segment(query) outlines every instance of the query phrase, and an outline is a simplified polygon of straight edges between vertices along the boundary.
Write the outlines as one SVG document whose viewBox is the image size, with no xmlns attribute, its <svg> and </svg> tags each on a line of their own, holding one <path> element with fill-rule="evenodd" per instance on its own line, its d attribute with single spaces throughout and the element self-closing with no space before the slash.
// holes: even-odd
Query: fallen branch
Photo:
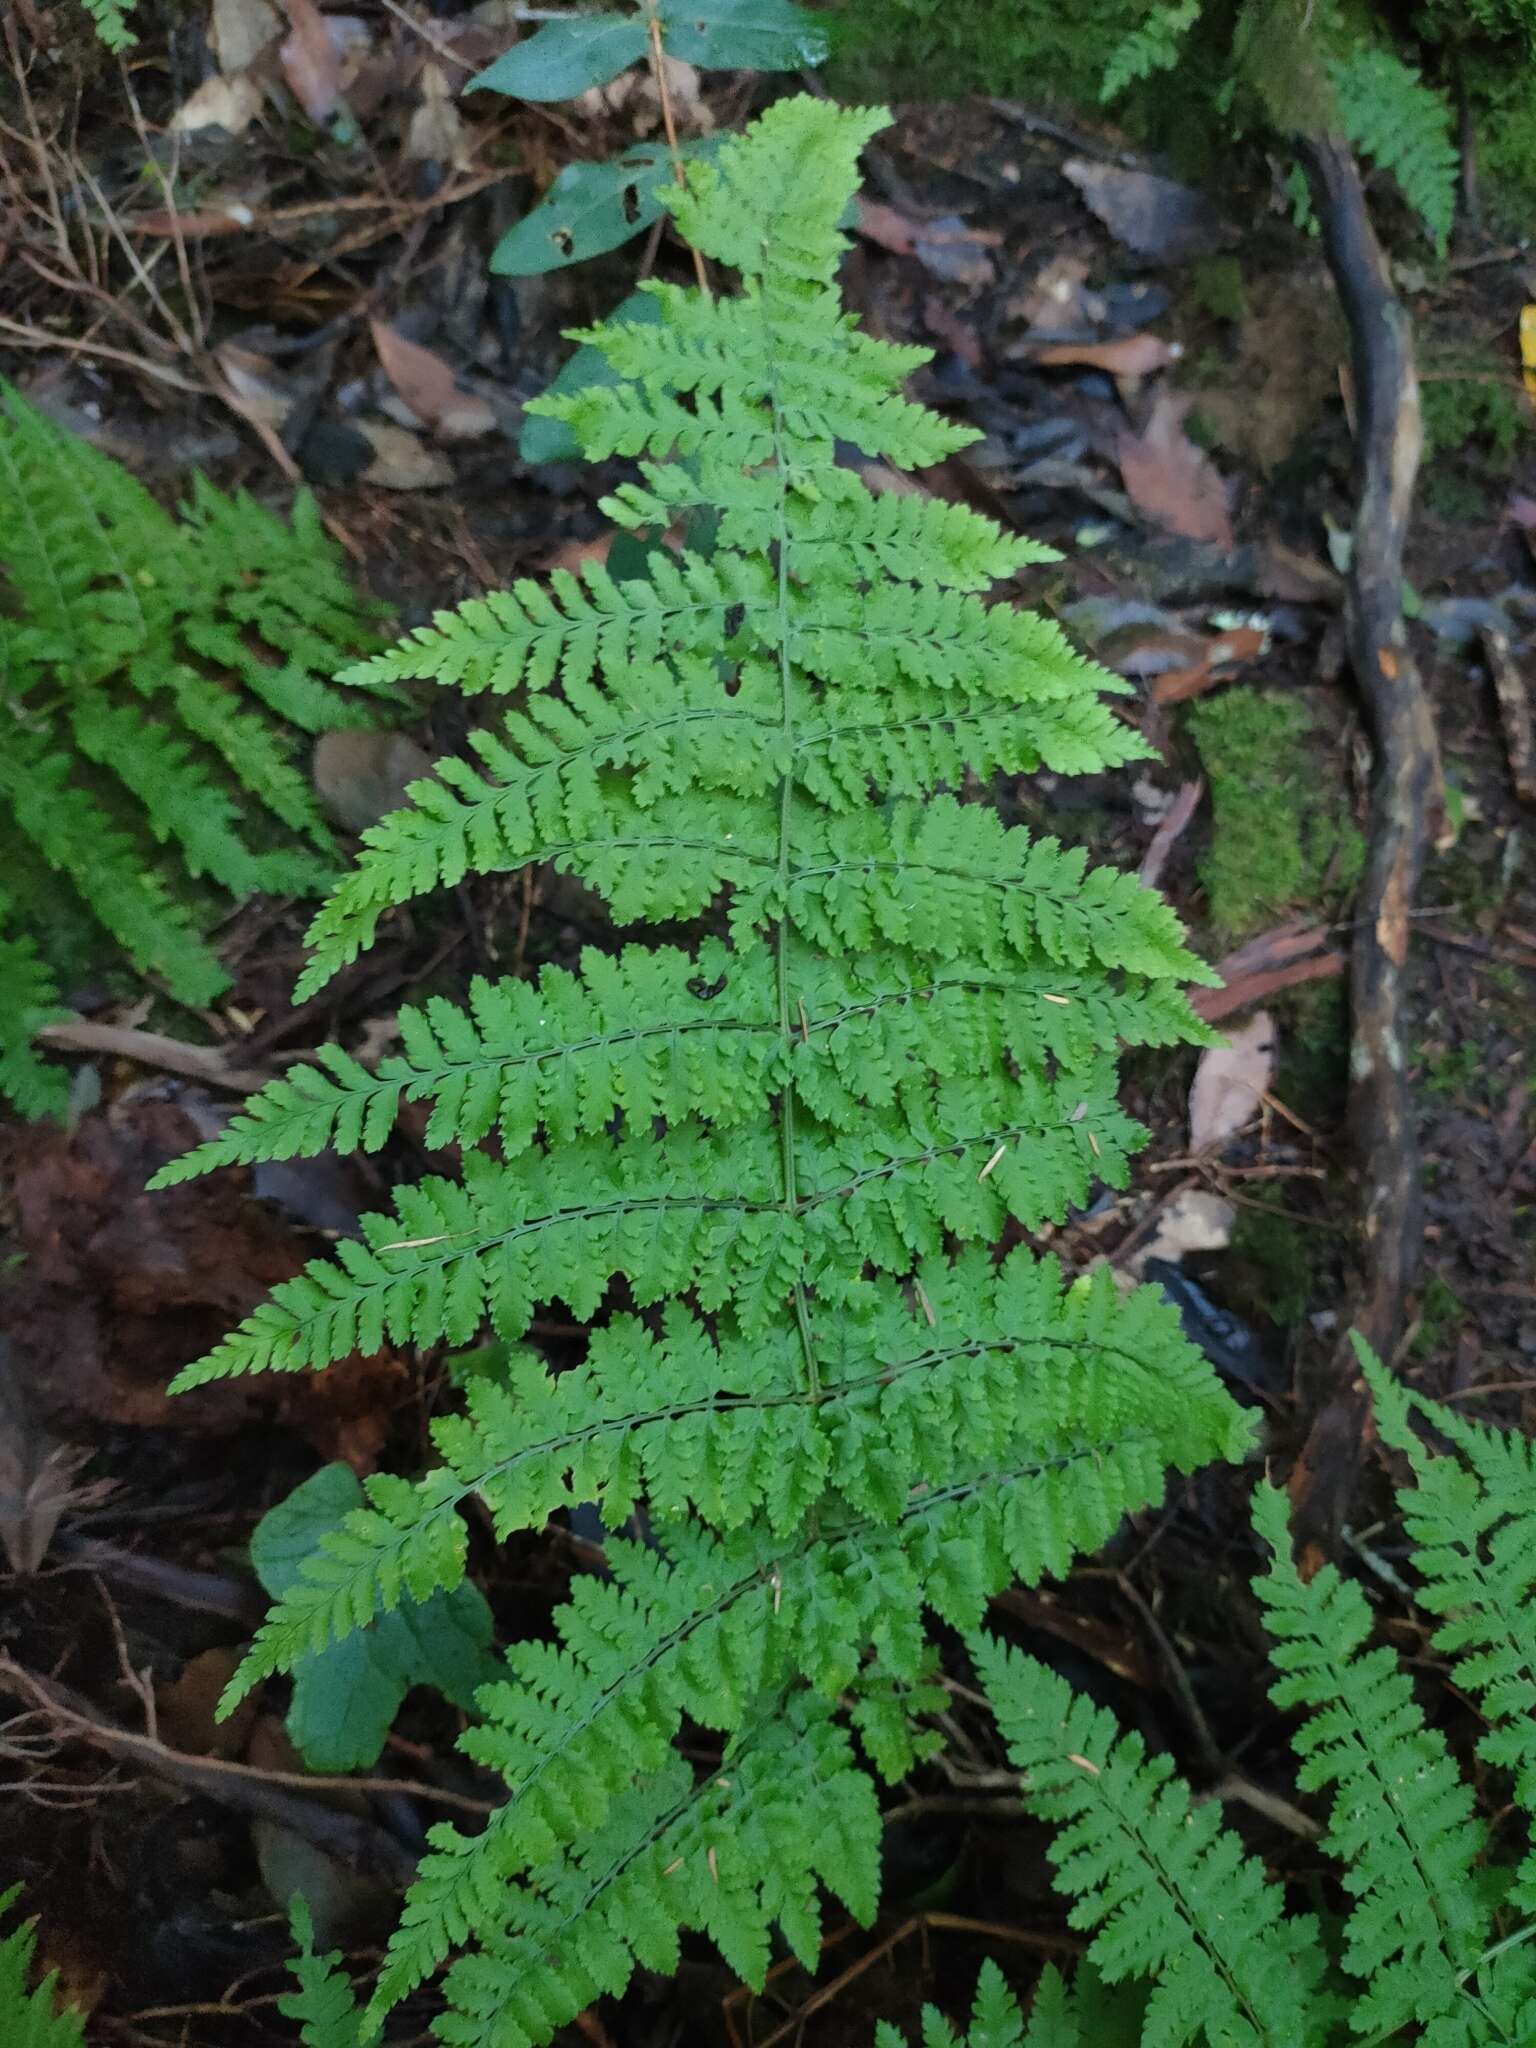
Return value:
<svg viewBox="0 0 1536 2048">
<path fill-rule="evenodd" d="M 1438 748 L 1430 708 L 1401 617 L 1403 549 L 1422 446 L 1422 425 L 1409 315 L 1394 291 L 1386 259 L 1370 221 L 1357 162 L 1349 145 L 1332 135 L 1303 138 L 1326 255 L 1351 335 L 1355 405 L 1356 507 L 1353 552 L 1346 580 L 1346 620 L 1351 663 L 1375 747 L 1366 868 L 1360 891 L 1351 967 L 1350 1129 L 1363 1190 L 1360 1294 L 1351 1321 L 1389 1362 L 1399 1347 L 1418 1272 L 1422 1233 L 1420 1163 L 1401 1024 L 1414 895 L 1422 867 L 1429 812 L 1439 790 Z M 1366 1409 L 1353 1358 L 1345 1349 L 1334 1358 L 1331 1392 L 1320 1409 L 1292 1484 L 1299 1533 L 1314 1558 L 1335 1548 L 1358 1466 Z"/>
<path fill-rule="evenodd" d="M 0 1657 L 0 1689 L 44 1712 L 79 1739 L 117 1759 L 132 1762 L 168 1783 L 289 1829 L 349 1869 L 403 1891 L 415 1875 L 417 1856 L 403 1842 L 370 1820 L 332 1806 L 294 1786 L 300 1774 L 266 1772 L 224 1760 L 194 1757 L 168 1748 L 157 1739 L 98 1719 L 83 1698 L 51 1679 L 29 1671 L 8 1657 Z M 356 1790 L 356 1781 L 342 1781 L 347 1790 Z"/>
</svg>

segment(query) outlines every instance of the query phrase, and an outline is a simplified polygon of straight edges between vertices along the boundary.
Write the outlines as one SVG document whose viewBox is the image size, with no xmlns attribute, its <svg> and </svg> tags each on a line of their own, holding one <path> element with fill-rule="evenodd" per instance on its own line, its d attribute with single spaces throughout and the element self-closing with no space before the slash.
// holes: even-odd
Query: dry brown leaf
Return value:
<svg viewBox="0 0 1536 2048">
<path fill-rule="evenodd" d="M 857 230 L 864 238 L 896 255 L 912 255 L 918 226 L 891 205 L 861 197 L 858 202 Z"/>
<path fill-rule="evenodd" d="M 1258 1111 L 1262 1096 L 1270 1091 L 1274 1077 L 1276 1054 L 1276 1030 L 1270 1014 L 1259 1010 L 1242 1029 L 1233 1032 L 1223 1044 L 1206 1048 L 1200 1055 L 1189 1097 L 1190 1149 L 1194 1154 L 1217 1150 L 1245 1126 Z"/>
<path fill-rule="evenodd" d="M 384 322 L 373 318 L 369 324 L 374 346 L 385 374 L 411 411 L 425 424 L 433 424 L 458 395 L 455 373 L 444 359 L 423 345 L 408 339 Z"/>
<path fill-rule="evenodd" d="M 452 86 L 443 67 L 429 62 L 423 67 L 419 84 L 420 97 L 409 122 L 404 154 L 411 161 L 445 164 L 461 172 L 471 169 L 472 156 L 467 127 L 454 102 Z"/>
<path fill-rule="evenodd" d="M 383 731 L 345 730 L 321 735 L 316 744 L 312 765 L 312 777 L 317 797 L 330 818 L 349 832 L 362 832 L 405 803 L 408 785 L 432 774 L 432 758 L 408 735 Z"/>
<path fill-rule="evenodd" d="M 67 1506 L 101 1499 L 104 1490 L 101 1483 L 81 1489 L 73 1483 L 91 1451 L 58 1439 L 35 1415 L 9 1345 L 0 1338 L 0 1545 L 12 1571 L 25 1576 L 38 1570 L 46 1556 L 59 1521 Z"/>
<path fill-rule="evenodd" d="M 1237 1215 L 1234 1203 L 1207 1189 L 1185 1188 L 1160 1213 L 1154 1235 L 1124 1260 L 1122 1271 L 1137 1278 L 1148 1261 L 1157 1260 L 1179 1265 L 1188 1253 L 1220 1250 L 1230 1243 Z"/>
<path fill-rule="evenodd" d="M 344 55 L 357 44 L 359 29 L 366 30 L 356 17 L 322 15 L 314 0 L 283 0 L 292 31 L 280 45 L 279 59 L 286 82 L 311 120 L 326 122 L 335 111 L 341 95 Z"/>
<path fill-rule="evenodd" d="M 357 423 L 375 453 L 361 475 L 361 480 L 386 489 L 405 490 L 440 488 L 454 482 L 454 471 L 446 457 L 426 445 L 416 434 L 391 423 L 370 420 Z"/>
<path fill-rule="evenodd" d="M 1235 543 L 1225 485 L 1213 464 L 1188 436 L 1183 425 L 1194 400 L 1165 390 L 1158 393 L 1142 434 L 1121 433 L 1116 450 L 1122 481 L 1135 506 L 1157 524 L 1177 535 L 1230 550 Z"/>
<path fill-rule="evenodd" d="M 1047 344 L 1034 353 L 1034 361 L 1041 365 L 1079 365 L 1101 369 L 1120 379 L 1142 379 L 1179 361 L 1183 354 L 1182 346 L 1147 334 L 1136 334 L 1107 342 Z"/>
<path fill-rule="evenodd" d="M 167 125 L 171 133 L 193 134 L 216 126 L 235 136 L 245 131 L 261 110 L 262 96 L 260 85 L 245 72 L 231 76 L 215 75 L 204 81 L 173 113 Z"/>
<path fill-rule="evenodd" d="M 1174 799 L 1158 824 L 1138 870 L 1138 878 L 1145 887 L 1155 887 L 1160 880 L 1177 840 L 1187 828 L 1197 809 L 1205 787 L 1203 777 L 1181 785 Z"/>
<path fill-rule="evenodd" d="M 209 29 L 209 40 L 221 72 L 227 76 L 244 72 L 282 31 L 281 19 L 269 0 L 213 0 Z"/>
<path fill-rule="evenodd" d="M 1062 174 L 1078 189 L 1087 205 L 1121 243 L 1153 262 L 1181 262 L 1217 251 L 1232 237 L 1207 197 L 1175 181 L 1107 163 L 1075 159 L 1063 163 Z"/>
<path fill-rule="evenodd" d="M 958 316 L 938 294 L 930 294 L 924 299 L 923 311 L 924 323 L 931 334 L 948 345 L 955 355 L 968 368 L 976 372 L 981 368 L 984 358 L 983 348 L 975 330 Z"/>
<path fill-rule="evenodd" d="M 1186 701 L 1205 693 L 1264 652 L 1268 636 L 1259 628 L 1238 627 L 1209 639 L 1201 650 L 1197 660 L 1183 667 L 1169 670 L 1155 678 L 1152 693 L 1154 701 L 1163 705 Z"/>
<path fill-rule="evenodd" d="M 253 424 L 280 433 L 299 398 L 298 388 L 284 383 L 269 357 L 227 342 L 214 351 L 214 357 L 223 377 L 226 403 Z"/>
</svg>

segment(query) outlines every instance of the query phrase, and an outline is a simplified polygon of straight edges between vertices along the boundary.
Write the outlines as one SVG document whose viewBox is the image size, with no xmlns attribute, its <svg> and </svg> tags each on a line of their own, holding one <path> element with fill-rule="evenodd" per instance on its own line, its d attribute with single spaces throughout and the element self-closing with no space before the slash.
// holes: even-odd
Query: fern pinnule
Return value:
<svg viewBox="0 0 1536 2048">
<path fill-rule="evenodd" d="M 1490 1931 L 1492 1896 L 1476 1867 L 1486 1842 L 1469 1789 L 1461 1779 L 1440 1734 L 1428 1726 L 1392 1650 L 1366 1648 L 1373 1617 L 1361 1589 L 1328 1565 L 1304 1582 L 1292 1560 L 1286 1497 L 1277 1489 L 1261 1485 L 1255 1496 L 1255 1528 L 1274 1553 L 1268 1572 L 1254 1582 L 1275 1647 L 1270 1656 L 1281 1677 L 1270 1693 L 1277 1705 L 1308 1712 L 1292 1741 L 1303 1762 L 1298 1781 L 1304 1790 L 1335 1789 L 1325 1846 L 1344 1863 L 1343 1884 L 1356 1901 L 1345 1928 L 1344 1965 L 1364 1983 L 1354 2021 L 1363 2032 L 1448 2020 L 1463 2003 L 1465 1976 L 1477 1965 Z"/>
<path fill-rule="evenodd" d="M 388 1476 L 306 1562 L 258 1635 L 226 1702 L 388 1611 L 457 1584 L 467 1565 L 466 1511 L 477 1502 L 502 1539 L 588 1502 L 615 1528 L 643 1504 L 656 1545 L 610 1544 L 607 1580 L 578 1580 L 549 1641 L 514 1644 L 464 1746 L 507 1781 L 510 1799 L 476 1838 L 439 1830 L 387 1960 L 372 2016 L 447 1962 L 444 2041 L 534 2040 L 642 1961 L 666 1966 L 682 1927 L 703 1927 L 749 1977 L 762 1977 L 771 1924 L 809 1955 L 824 1887 L 867 1912 L 875 1777 L 924 1754 L 934 1619 L 971 1630 L 1002 1585 L 1062 1570 L 1162 1491 L 1167 1470 L 1244 1452 L 1250 1428 L 1153 1295 L 1065 1279 L 1026 1248 L 990 1256 L 1011 1225 L 1034 1231 L 1123 1177 L 1141 1135 L 1115 1100 L 1117 1047 L 1203 1040 L 1182 985 L 1202 975 L 1160 898 L 956 794 L 1000 770 L 1115 766 L 1144 748 L 1100 699 L 1118 691 L 1048 624 L 981 592 L 1042 554 L 965 509 L 878 498 L 839 458 L 839 443 L 925 461 L 970 437 L 899 392 L 919 355 L 861 338 L 834 286 L 855 155 L 880 116 L 784 101 L 665 199 L 706 254 L 742 266 L 741 294 L 708 298 L 654 286 L 658 323 L 591 333 L 619 383 L 537 402 L 586 448 L 641 459 L 610 507 L 621 525 L 682 529 L 633 576 L 595 567 L 470 603 L 357 672 L 382 687 L 423 675 L 512 702 L 378 828 L 311 928 L 307 992 L 358 953 L 395 906 L 463 877 L 550 862 L 592 888 L 620 927 L 699 920 L 675 933 L 403 1013 L 401 1051 L 371 1072 L 339 1051 L 263 1090 L 219 1138 L 161 1176 L 386 1139 L 406 1102 L 430 1105 L 429 1142 L 463 1149 L 456 1171 L 419 1182 L 263 1305 L 177 1385 L 248 1371 L 311 1369 L 384 1344 L 470 1344 L 487 1324 L 506 1347 L 433 1431 L 439 1463 L 416 1483 Z M 589 1329 L 581 1355 L 544 1358 L 535 1325 L 548 1302 Z M 688 1728 L 717 1730 L 726 1761 L 701 1776 L 679 1753 Z"/>
</svg>

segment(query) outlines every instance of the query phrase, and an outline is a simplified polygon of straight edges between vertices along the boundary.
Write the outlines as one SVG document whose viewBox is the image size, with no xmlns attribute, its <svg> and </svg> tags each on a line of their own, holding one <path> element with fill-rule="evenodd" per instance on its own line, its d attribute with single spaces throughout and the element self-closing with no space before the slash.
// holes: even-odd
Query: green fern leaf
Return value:
<svg viewBox="0 0 1536 2048">
<path fill-rule="evenodd" d="M 31 858 L 10 881 L 12 923 L 46 966 L 63 894 L 77 898 L 137 971 L 158 979 L 175 999 L 199 1007 L 220 993 L 226 978 L 201 934 L 221 901 L 264 891 L 318 894 L 332 878 L 332 842 L 293 752 L 297 735 L 365 722 L 377 715 L 376 692 L 339 690 L 326 679 L 339 660 L 372 644 L 365 613 L 346 585 L 312 502 L 301 495 L 289 527 L 246 498 L 225 499 L 199 479 L 181 521 L 171 518 L 123 468 L 51 423 L 0 382 L 0 487 L 12 516 L 0 541 L 8 603 L 0 614 L 0 807 Z M 0 1087 L 25 1110 L 59 1099 L 18 1035 L 36 1002 L 23 986 L 0 1031 Z M 309 840 L 311 851 L 272 843 L 272 820 Z"/>
<path fill-rule="evenodd" d="M 1381 1437 L 1411 1459 L 1416 1484 L 1397 1496 L 1423 1583 L 1419 1601 L 1442 1619 L 1433 1646 L 1451 1658 L 1455 1681 L 1478 1699 L 1490 1725 L 1478 1748 L 1486 1762 L 1513 1775 L 1516 1799 L 1529 1819 L 1536 1821 L 1536 1645 L 1536 1446 L 1516 1435 L 1471 1425 L 1452 1410 L 1406 1393 L 1357 1339 L 1362 1364 L 1373 1392 Z M 1536 1910 L 1536 1857 L 1534 1853 L 1522 1868 L 1514 1902 L 1525 1911 Z M 1450 1454 L 1434 1455 L 1410 1424 L 1415 1412 L 1449 1440 Z"/>
<path fill-rule="evenodd" d="M 36 1986 L 29 1986 L 36 1944 L 31 1926 L 25 1923 L 0 1936 L 0 2037 L 8 2048 L 83 2048 L 84 2038 L 81 2022 L 73 2011 L 56 2004 L 57 1974 L 51 1974 Z M 0 1893 L 0 1917 L 9 1914 L 20 1895 L 19 1885 Z"/>
<path fill-rule="evenodd" d="M 1201 0 L 1166 0 L 1153 8 L 1148 18 L 1119 43 L 1106 64 L 1099 92 L 1100 102 L 1107 104 L 1122 95 L 1131 85 L 1175 68 L 1183 55 L 1185 39 L 1198 22 L 1201 12 Z"/>
<path fill-rule="evenodd" d="M 1460 159 L 1452 134 L 1451 110 L 1443 97 L 1423 83 L 1417 71 L 1388 49 L 1374 45 L 1358 48 L 1329 67 L 1340 119 L 1349 141 L 1395 178 L 1409 206 L 1421 216 L 1438 251 L 1444 252 L 1453 222 Z"/>
<path fill-rule="evenodd" d="M 128 19 L 136 0 L 81 0 L 90 16 L 97 36 L 106 49 L 114 53 L 119 53 L 135 47 L 138 39 L 128 26 Z"/>
<path fill-rule="evenodd" d="M 1140 1736 L 1119 1729 L 1112 1715 L 1073 1693 L 1064 1680 L 1024 1654 L 980 1636 L 972 1652 L 1013 1763 L 1025 1774 L 1021 1794 L 1027 1809 L 1057 1824 L 1050 1850 L 1061 1887 L 1075 1899 L 1070 1923 L 1094 1934 L 1088 1957 L 1107 1981 L 1154 1978 L 1141 2039 L 1146 2048 L 1170 2048 L 1202 2040 L 1295 2048 L 1326 2041 L 1330 2009 L 1319 1988 L 1326 1962 L 1312 1919 L 1284 1916 L 1282 1896 L 1209 1804 L 1196 1806 L 1165 1756 L 1148 1756 Z"/>
<path fill-rule="evenodd" d="M 4 927 L 11 906 L 4 892 L 0 892 L 0 1096 L 9 1097 L 23 1117 L 34 1120 L 49 1117 L 62 1120 L 68 1106 L 69 1092 L 67 1073 L 41 1059 L 30 1046 L 33 1034 L 44 1024 L 61 1020 L 70 1013 L 59 1003 L 56 982 L 32 941 L 24 936 L 7 936 Z"/>
<path fill-rule="evenodd" d="M 989 1959 L 980 1970 L 969 2028 L 958 2036 L 934 2006 L 925 2007 L 922 2018 L 922 2048 L 1140 2048 L 1144 2000 L 1133 1990 L 1128 1993 L 1105 1985 L 1089 1961 L 1079 1962 L 1069 1987 L 1054 1966 L 1047 1965 L 1035 1986 L 1027 2021 L 996 1964 Z M 906 2048 L 898 2030 L 884 2022 L 876 2032 L 876 2048 Z"/>
<path fill-rule="evenodd" d="M 339 1950 L 323 1956 L 315 1954 L 313 1922 L 309 1906 L 302 1894 L 295 1894 L 290 1905 L 290 1928 L 299 1952 L 290 1965 L 299 1988 L 277 1999 L 278 2010 L 285 2017 L 298 2023 L 304 2048 L 360 2048 L 360 2015 L 349 1982 L 340 1969 L 341 1957 Z"/>
<path fill-rule="evenodd" d="M 1407 2025 L 1444 2021 L 1464 2002 L 1464 1980 L 1481 1955 L 1488 1935 L 1492 1898 L 1474 1868 L 1485 1843 L 1469 1790 L 1460 1780 L 1439 1733 L 1428 1728 L 1391 1650 L 1366 1650 L 1372 1617 L 1362 1592 L 1329 1566 L 1304 1583 L 1292 1561 L 1285 1495 L 1262 1485 L 1255 1494 L 1254 1525 L 1275 1554 L 1268 1572 L 1254 1583 L 1276 1645 L 1271 1659 L 1282 1675 L 1271 1694 L 1277 1705 L 1309 1710 L 1296 1738 L 1302 1789 L 1336 1788 L 1326 1846 L 1345 1866 L 1344 1884 L 1356 1902 L 1345 1928 L 1344 1965 L 1365 1984 L 1352 2018 L 1357 2030 L 1385 2034 Z M 1448 2028 L 1426 2037 L 1449 2043 L 1466 2037 Z"/>
<path fill-rule="evenodd" d="M 616 381 L 539 401 L 585 448 L 638 458 L 614 512 L 643 541 L 680 521 L 681 548 L 646 547 L 643 576 L 595 568 L 469 603 L 354 674 L 380 688 L 419 677 L 512 702 L 378 828 L 311 928 L 307 992 L 360 952 L 394 907 L 467 876 L 550 862 L 594 890 L 619 926 L 700 919 L 703 929 L 641 944 L 402 1013 L 400 1051 L 371 1071 L 338 1049 L 265 1089 L 215 1142 L 163 1174 L 383 1142 L 405 1104 L 428 1104 L 430 1142 L 462 1151 L 453 1171 L 396 1191 L 393 1208 L 279 1290 L 177 1385 L 248 1371 L 311 1369 L 387 1344 L 472 1344 L 487 1324 L 509 1348 L 434 1431 L 438 1463 L 418 1482 L 381 1474 L 279 1599 L 226 1699 L 464 1578 L 472 1502 L 505 1538 L 589 1501 L 616 1527 L 643 1502 L 656 1546 L 610 1543 L 607 1578 L 578 1578 L 550 1641 L 514 1643 L 463 1744 L 510 1792 L 478 1837 L 437 1830 L 381 1978 L 371 2020 L 446 1964 L 443 2041 L 539 2041 L 596 1995 L 675 1961 L 680 1930 L 702 1928 L 749 1981 L 761 1980 L 774 1929 L 809 1959 L 827 1890 L 861 1918 L 873 1909 L 873 1778 L 929 1752 L 934 1624 L 973 1630 L 1002 1585 L 1064 1571 L 1181 1470 L 1245 1450 L 1250 1430 L 1155 1296 L 1072 1282 L 1021 1249 L 996 1266 L 990 1248 L 1122 1180 L 1140 1135 L 1115 1102 L 1118 1046 L 1202 1040 L 1182 987 L 1202 975 L 1160 898 L 951 794 L 1000 769 L 1107 767 L 1142 751 L 1101 700 L 1119 690 L 1048 624 L 982 593 L 1039 553 L 966 510 L 878 498 L 838 458 L 847 443 L 905 462 L 934 459 L 970 436 L 901 395 L 917 355 L 860 337 L 834 289 L 857 150 L 882 117 L 784 101 L 664 198 L 704 253 L 742 269 L 738 297 L 654 290 L 655 324 L 612 323 L 587 337 Z M 526 1338 L 546 1303 L 590 1328 L 584 1351 L 554 1368 Z M 701 1773 L 678 1749 L 688 1730 L 716 1730 L 724 1761 Z"/>
</svg>

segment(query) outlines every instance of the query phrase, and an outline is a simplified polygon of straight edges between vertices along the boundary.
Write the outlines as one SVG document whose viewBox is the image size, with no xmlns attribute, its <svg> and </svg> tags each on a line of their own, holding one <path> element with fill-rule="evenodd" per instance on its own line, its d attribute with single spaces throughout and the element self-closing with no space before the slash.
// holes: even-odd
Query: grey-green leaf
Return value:
<svg viewBox="0 0 1536 2048">
<path fill-rule="evenodd" d="M 536 102 L 558 102 L 610 81 L 646 53 L 647 31 L 642 16 L 596 15 L 546 22 L 533 36 L 518 43 L 470 81 L 465 90 L 487 90 Z"/>
<path fill-rule="evenodd" d="M 473 1707 L 475 1690 L 497 1674 L 489 1653 L 493 1620 L 482 1594 L 467 1582 L 422 1604 L 409 1599 L 365 1628 L 301 1660 L 296 1666 L 287 1732 L 311 1769 L 333 1772 L 367 1768 L 376 1762 L 404 1697 L 413 1685 L 429 1684 L 465 1710 Z M 277 1600 L 298 1580 L 303 1561 L 349 1512 L 365 1504 L 360 1484 L 347 1466 L 333 1463 L 315 1474 L 262 1518 L 251 1538 L 251 1559 L 264 1588 Z"/>
<path fill-rule="evenodd" d="M 574 162 L 559 172 L 543 202 L 505 235 L 490 258 L 491 271 L 501 275 L 538 275 L 617 248 L 655 221 L 663 213 L 658 191 L 671 172 L 664 145 L 642 145 L 607 163 Z"/>
<path fill-rule="evenodd" d="M 794 70 L 823 63 L 828 53 L 825 29 L 815 17 L 786 0 L 664 0 L 660 8 L 666 53 L 705 69 Z"/>
<path fill-rule="evenodd" d="M 578 460 L 580 451 L 574 434 L 566 421 L 531 414 L 524 419 L 519 438 L 519 454 L 524 462 L 534 464 Z M 584 343 L 569 358 L 547 388 L 547 394 L 564 396 L 596 387 L 617 387 L 620 377 L 597 347 Z M 660 321 L 660 306 L 652 293 L 634 291 L 609 314 L 608 321 L 628 325 L 654 325 Z"/>
</svg>

